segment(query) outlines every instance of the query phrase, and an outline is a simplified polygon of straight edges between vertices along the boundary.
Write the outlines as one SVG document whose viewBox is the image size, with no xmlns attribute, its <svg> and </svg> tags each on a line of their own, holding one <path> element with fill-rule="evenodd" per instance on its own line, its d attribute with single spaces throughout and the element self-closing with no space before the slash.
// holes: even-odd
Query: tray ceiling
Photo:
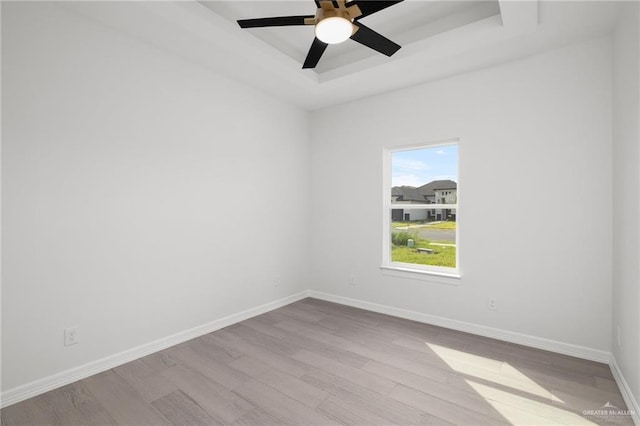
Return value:
<svg viewBox="0 0 640 426">
<path fill-rule="evenodd" d="M 203 0 L 199 1 L 81 2 L 56 2 L 60 7 L 85 16 L 184 59 L 310 110 L 321 108 L 380 93 L 410 86 L 515 59 L 567 44 L 609 34 L 614 26 L 619 8 L 619 3 L 606 1 L 551 1 L 503 0 L 443 1 L 407 0 L 363 19 L 363 23 L 401 45 L 401 50 L 389 58 L 350 40 L 340 45 L 329 45 L 317 68 L 302 70 L 301 65 L 313 38 L 313 27 L 287 27 L 240 29 L 235 20 L 247 18 L 314 14 L 316 5 L 310 0 L 269 1 L 217 1 Z"/>
</svg>

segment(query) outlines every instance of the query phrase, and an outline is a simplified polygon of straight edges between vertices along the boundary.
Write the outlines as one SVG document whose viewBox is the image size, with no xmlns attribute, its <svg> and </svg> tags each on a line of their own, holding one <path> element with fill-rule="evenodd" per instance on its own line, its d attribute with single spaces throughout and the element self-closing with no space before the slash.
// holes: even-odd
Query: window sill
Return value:
<svg viewBox="0 0 640 426">
<path fill-rule="evenodd" d="M 384 265 L 380 267 L 383 275 L 426 281 L 450 285 L 459 285 L 462 277 L 458 272 L 445 272 L 421 270 L 404 267 L 392 266 L 386 266 Z"/>
</svg>

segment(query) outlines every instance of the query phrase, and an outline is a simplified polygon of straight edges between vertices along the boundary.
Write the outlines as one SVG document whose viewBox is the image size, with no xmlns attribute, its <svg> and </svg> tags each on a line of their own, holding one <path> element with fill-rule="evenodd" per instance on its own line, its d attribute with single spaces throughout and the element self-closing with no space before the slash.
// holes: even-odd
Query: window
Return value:
<svg viewBox="0 0 640 426">
<path fill-rule="evenodd" d="M 456 139 L 445 142 L 385 150 L 385 172 L 383 216 L 384 220 L 383 261 L 382 268 L 454 276 L 458 276 L 458 219 L 459 215 L 458 198 L 459 191 L 458 180 L 458 144 Z"/>
</svg>

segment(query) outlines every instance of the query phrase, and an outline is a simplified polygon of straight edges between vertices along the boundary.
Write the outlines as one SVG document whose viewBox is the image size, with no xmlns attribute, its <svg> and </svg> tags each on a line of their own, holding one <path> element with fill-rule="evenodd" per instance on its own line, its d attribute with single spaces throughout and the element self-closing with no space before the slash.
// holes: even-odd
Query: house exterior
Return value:
<svg viewBox="0 0 640 426">
<path fill-rule="evenodd" d="M 393 187 L 391 191 L 391 201 L 393 205 L 412 204 L 457 204 L 457 182 L 450 180 L 435 180 L 419 187 L 405 186 Z M 412 209 L 392 208 L 392 221 L 415 221 L 422 220 L 431 221 L 456 220 L 456 209 Z"/>
</svg>

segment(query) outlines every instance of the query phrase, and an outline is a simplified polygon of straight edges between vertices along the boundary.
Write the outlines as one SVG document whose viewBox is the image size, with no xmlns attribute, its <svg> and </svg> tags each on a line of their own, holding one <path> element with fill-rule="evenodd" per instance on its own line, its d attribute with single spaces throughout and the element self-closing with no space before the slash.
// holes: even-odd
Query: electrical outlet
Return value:
<svg viewBox="0 0 640 426">
<path fill-rule="evenodd" d="M 64 345 L 67 346 L 73 345 L 79 343 L 79 329 L 78 325 L 73 327 L 65 328 L 64 333 Z"/>
<path fill-rule="evenodd" d="M 495 298 L 490 298 L 488 301 L 488 309 L 490 310 L 497 311 L 497 302 Z"/>
</svg>

